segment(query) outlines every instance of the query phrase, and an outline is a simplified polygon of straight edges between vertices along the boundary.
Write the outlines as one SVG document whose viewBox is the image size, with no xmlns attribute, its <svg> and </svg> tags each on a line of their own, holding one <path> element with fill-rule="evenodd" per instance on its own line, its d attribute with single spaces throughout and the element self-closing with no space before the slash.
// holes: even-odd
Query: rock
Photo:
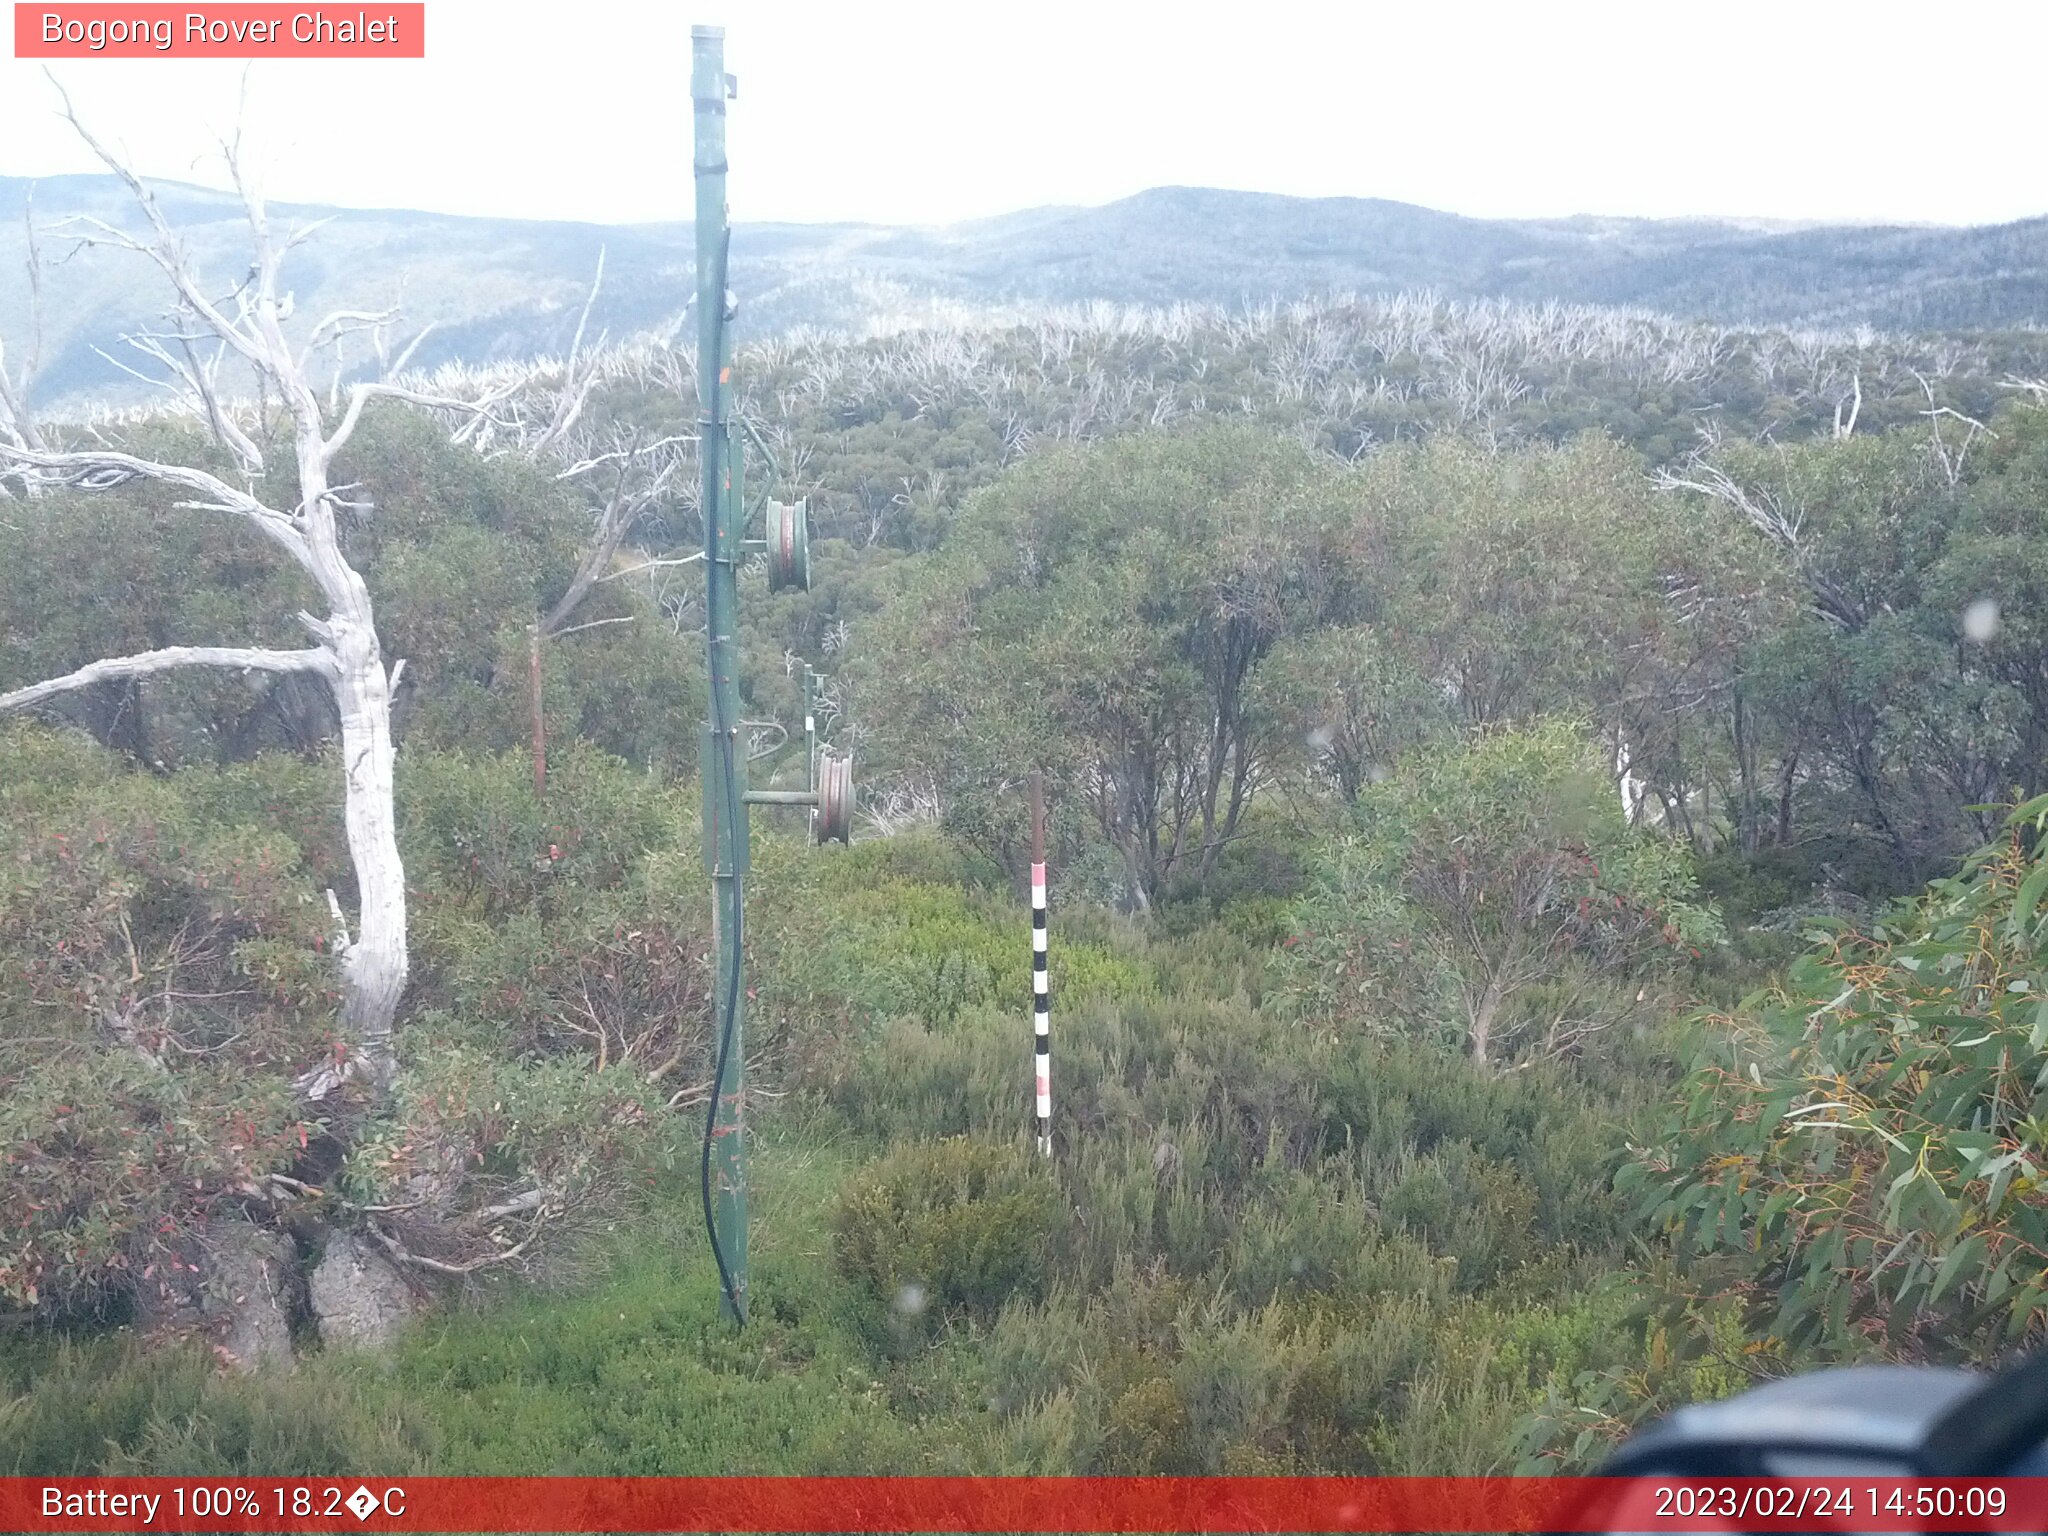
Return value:
<svg viewBox="0 0 2048 1536">
<path fill-rule="evenodd" d="M 290 1323 L 297 1285 L 294 1244 L 286 1234 L 237 1217 L 212 1221 L 177 1246 L 176 1251 L 153 1264 L 134 1292 L 137 1327 L 155 1339 L 201 1334 L 212 1340 L 226 1361 L 244 1372 L 292 1362 Z"/>
<path fill-rule="evenodd" d="M 321 1260 L 310 1279 L 310 1301 L 322 1341 L 327 1346 L 381 1350 L 390 1344 L 404 1323 L 421 1308 L 421 1300 L 403 1273 L 364 1238 L 343 1231 L 330 1234 Z"/>
<path fill-rule="evenodd" d="M 295 1246 L 286 1234 L 240 1222 L 232 1244 L 216 1248 L 216 1276 L 220 1292 L 219 1303 L 228 1313 L 219 1342 L 237 1368 L 247 1371 L 273 1365 L 290 1365 L 293 1355 L 289 1324 L 297 1281 Z"/>
</svg>

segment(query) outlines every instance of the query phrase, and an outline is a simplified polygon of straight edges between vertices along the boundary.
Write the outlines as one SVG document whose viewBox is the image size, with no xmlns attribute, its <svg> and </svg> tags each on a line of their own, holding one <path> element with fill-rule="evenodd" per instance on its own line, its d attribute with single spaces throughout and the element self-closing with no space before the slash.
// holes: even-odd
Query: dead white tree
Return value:
<svg viewBox="0 0 2048 1536">
<path fill-rule="evenodd" d="M 1783 552 L 1796 575 L 1806 584 L 1818 615 L 1837 628 L 1851 633 L 1861 631 L 1869 620 L 1862 600 L 1821 569 L 1804 534 L 1804 514 L 1789 489 L 1783 492 L 1763 484 L 1745 484 L 1711 461 L 1709 456 L 1717 440 L 1713 437 L 1678 468 L 1661 468 L 1654 473 L 1653 484 L 1660 492 L 1686 491 L 1737 511 L 1755 530 Z"/>
<path fill-rule="evenodd" d="M 1979 434 L 1995 439 L 1996 434 L 1982 422 L 1938 402 L 1929 380 L 1918 369 L 1909 369 L 1927 398 L 1929 409 L 1919 413 L 1930 421 L 1930 452 L 1941 466 L 1948 485 L 1953 489 L 1961 482 L 1965 461 L 1976 438 Z M 1942 433 L 1943 418 L 1953 418 L 1967 429 L 1959 443 L 1952 446 Z"/>
<path fill-rule="evenodd" d="M 636 436 L 601 452 L 591 451 L 558 473 L 557 480 L 571 481 L 608 471 L 612 476 L 611 490 L 603 507 L 595 511 L 593 535 L 567 588 L 551 610 L 529 625 L 529 700 L 533 781 L 537 797 L 546 792 L 547 741 L 543 686 L 543 648 L 548 641 L 602 626 L 632 621 L 629 615 L 570 623 L 595 587 L 626 576 L 701 560 L 702 554 L 671 559 L 648 557 L 622 566 L 618 562 L 622 544 L 649 509 L 660 502 L 685 461 L 677 450 L 695 440 L 676 435 L 643 445 Z M 535 453 L 559 439 L 552 432 L 543 437 Z M 579 393 L 587 396 L 589 385 L 580 384 Z"/>
<path fill-rule="evenodd" d="M 200 468 L 142 458 L 106 445 L 68 447 L 26 425 L 19 403 L 8 405 L 13 427 L 0 434 L 0 475 L 27 489 L 101 490 L 144 480 L 187 494 L 176 506 L 235 517 L 280 549 L 314 582 L 327 612 L 297 615 L 315 643 L 302 650 L 180 646 L 98 661 L 69 674 L 0 695 L 0 713 L 116 678 L 138 678 L 192 666 L 313 674 L 330 686 L 340 720 L 347 839 L 359 898 L 353 936 L 331 892 L 344 985 L 341 1021 L 351 1048 L 343 1061 L 317 1065 L 298 1080 L 301 1093 L 319 1099 L 354 1077 L 378 1094 L 388 1090 L 397 1071 L 392 1028 L 408 975 L 407 895 L 395 830 L 391 702 L 401 662 L 386 668 L 368 588 L 337 541 L 337 512 L 355 506 L 331 472 L 371 401 L 387 398 L 474 415 L 489 412 L 493 399 L 463 401 L 430 395 L 390 379 L 355 384 L 332 397 L 339 419 L 330 426 L 302 353 L 295 353 L 282 328 L 279 270 L 284 256 L 312 232 L 302 227 L 274 241 L 261 195 L 243 175 L 238 140 L 223 146 L 227 165 L 245 207 L 254 257 L 247 274 L 223 297 L 206 285 L 147 185 L 83 125 L 65 97 L 63 112 L 82 139 L 134 196 L 147 228 L 139 237 L 98 219 L 73 221 L 80 239 L 135 251 L 152 261 L 175 293 L 173 329 L 141 338 L 143 353 L 171 371 L 163 382 L 187 396 L 240 467 L 241 487 Z M 257 493 L 265 474 L 263 448 L 216 390 L 217 366 L 199 359 L 196 347 L 218 350 L 252 375 L 261 398 L 280 404 L 295 456 L 298 500 L 288 507 L 271 506 Z M 325 343 L 377 318 L 342 315 L 320 320 L 309 336 Z"/>
<path fill-rule="evenodd" d="M 1850 396 L 1838 397 L 1835 403 L 1833 435 L 1836 440 L 1845 440 L 1853 434 L 1863 401 L 1860 379 L 1860 369 L 1852 375 Z"/>
<path fill-rule="evenodd" d="M 11 373 L 4 342 L 0 340 L 0 441 L 23 450 L 41 450 L 47 447 L 28 410 L 28 398 L 39 364 L 42 337 L 41 322 L 41 262 L 34 218 L 32 189 L 25 201 L 24 216 L 26 227 L 26 269 L 29 303 L 24 354 Z M 4 480 L 0 480 L 0 499 L 10 494 Z M 34 487 L 30 486 L 27 493 L 34 494 Z"/>
</svg>

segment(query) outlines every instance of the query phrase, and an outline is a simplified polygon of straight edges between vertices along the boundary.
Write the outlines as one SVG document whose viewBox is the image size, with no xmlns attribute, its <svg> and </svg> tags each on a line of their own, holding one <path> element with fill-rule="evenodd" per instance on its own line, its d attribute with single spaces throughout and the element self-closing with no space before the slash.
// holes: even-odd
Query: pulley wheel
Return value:
<svg viewBox="0 0 2048 1536">
<path fill-rule="evenodd" d="M 819 843 L 836 840 L 849 845 L 853 819 L 855 797 L 850 758 L 827 752 L 821 755 L 819 772 L 818 801 L 813 820 L 814 838 Z"/>
<path fill-rule="evenodd" d="M 768 572 L 771 591 L 794 589 L 808 590 L 810 582 L 807 518 L 807 501 L 799 500 L 794 503 L 770 502 L 767 509 L 766 534 Z"/>
</svg>

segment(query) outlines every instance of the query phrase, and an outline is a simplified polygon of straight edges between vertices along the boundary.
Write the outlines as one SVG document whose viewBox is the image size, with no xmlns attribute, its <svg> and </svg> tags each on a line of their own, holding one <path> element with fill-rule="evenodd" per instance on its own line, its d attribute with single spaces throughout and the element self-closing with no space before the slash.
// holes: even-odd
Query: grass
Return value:
<svg viewBox="0 0 2048 1536">
<path fill-rule="evenodd" d="M 632 1230 L 615 1233 L 598 1278 L 569 1293 L 523 1289 L 421 1321 L 386 1359 L 342 1353 L 309 1355 L 289 1376 L 227 1377 L 198 1349 L 147 1350 L 125 1333 L 84 1342 L 31 1334 L 0 1347 L 0 1473 L 503 1475 L 668 1475 L 910 1470 L 977 1460 L 976 1435 L 937 1435 L 898 1410 L 864 1340 L 874 1305 L 832 1268 L 827 1223 L 833 1195 L 850 1162 L 843 1150 L 771 1134 L 758 1143 L 754 1169 L 753 1321 L 741 1335 L 719 1320 L 716 1277 L 687 1177 Z"/>
</svg>

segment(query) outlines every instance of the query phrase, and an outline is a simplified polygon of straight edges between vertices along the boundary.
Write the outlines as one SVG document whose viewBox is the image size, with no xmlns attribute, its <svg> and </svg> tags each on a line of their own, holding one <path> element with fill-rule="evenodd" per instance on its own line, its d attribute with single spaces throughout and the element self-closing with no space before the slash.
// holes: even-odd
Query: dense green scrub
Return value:
<svg viewBox="0 0 2048 1536">
<path fill-rule="evenodd" d="M 718 1324 L 694 1181 L 708 1047 L 707 906 L 694 814 L 695 636 L 675 591 L 620 580 L 542 662 L 555 739 L 545 798 L 531 788 L 525 628 L 564 591 L 589 519 L 540 469 L 453 450 L 411 418 L 379 418 L 357 466 L 380 509 L 348 535 L 410 680 L 398 710 L 400 839 L 411 888 L 412 967 L 392 1101 L 307 1110 L 289 1084 L 336 1047 L 329 891 L 351 895 L 321 700 L 227 673 L 98 687 L 0 736 L 0 1471 L 1480 1471 L 1587 1462 L 1642 1413 L 1810 1363 L 1883 1354 L 1982 1361 L 2042 1328 L 2039 831 L 1998 804 L 2040 790 L 2048 728 L 2048 412 L 2017 405 L 1959 440 L 1897 430 L 1704 453 L 1659 495 L 1636 445 L 1544 426 L 1541 447 L 1449 434 L 1340 457 L 1246 423 L 1114 435 L 1041 414 L 1002 434 L 960 396 L 945 421 L 851 416 L 832 428 L 834 516 L 810 593 L 745 596 L 749 714 L 790 716 L 793 655 L 833 659 L 826 732 L 858 747 L 873 812 L 852 849 L 805 850 L 789 812 L 758 821 L 747 927 L 756 1144 L 755 1320 L 740 1336 Z M 144 646 L 290 637 L 295 578 L 215 525 L 133 488 L 13 504 L 0 530 L 0 688 Z M 192 1234 L 249 1212 L 318 1244 L 372 1217 L 409 1252 L 470 1274 L 382 1360 L 307 1349 L 291 1375 L 227 1376 L 200 1342 L 168 1343 L 137 1301 L 199 1263 Z M 1022 771 L 1052 777 L 1055 1157 L 1031 1155 Z M 687 401 L 610 398 L 622 418 L 687 421 Z M 135 429 L 165 454 L 206 452 L 155 423 Z M 755 782 L 801 775 L 770 743 Z M 937 475 L 966 464 L 973 495 L 938 494 Z M 931 460 L 898 496 L 898 450 Z"/>
<path fill-rule="evenodd" d="M 1592 1284 L 1621 1261 L 1626 1225 L 1608 1184 L 1627 1119 L 1652 1097 L 1652 1080 L 1625 1062 L 1543 1063 L 1500 1075 L 1442 1051 L 1375 1044 L 1290 1007 L 1269 901 L 1144 923 L 1098 909 L 1062 910 L 1055 925 L 1060 1151 L 1049 1164 L 1026 1151 L 1028 933 L 1015 891 L 991 868 L 926 833 L 812 855 L 774 834 L 757 838 L 754 935 L 761 1037 L 778 1045 L 757 1159 L 755 1322 L 738 1337 L 722 1326 L 695 1208 L 693 1116 L 663 1115 L 635 1139 L 610 1138 L 581 1186 L 595 1203 L 572 1270 L 421 1322 L 389 1361 L 314 1354 L 285 1379 L 223 1377 L 203 1349 L 147 1349 L 135 1336 L 15 1329 L 7 1346 L 9 1453 L 20 1470 L 368 1468 L 456 1471 L 1444 1469 L 1512 1466 L 1520 1419 L 1575 1371 L 1610 1362 L 1615 1311 Z M 426 887 L 422 983 L 432 1000 L 408 1025 L 409 1056 L 447 1083 L 452 1037 L 506 1042 L 488 1032 L 493 966 L 526 976 L 549 949 L 512 957 L 455 921 L 473 905 L 439 850 L 476 841 L 447 829 L 439 775 L 469 774 L 473 816 L 508 838 L 486 763 L 448 763 L 417 775 L 415 868 Z M 491 1159 L 585 1163 L 598 1128 L 561 1122 L 627 1087 L 620 1067 L 574 1073 L 537 1038 L 493 1071 L 531 1101 L 523 1131 L 493 1123 L 480 1131 Z M 575 891 L 533 894 L 558 943 L 616 904 L 654 903 L 675 862 L 654 827 L 648 852 Z M 555 815 L 633 782 L 591 767 L 560 776 Z M 171 782 L 204 801 L 209 774 L 195 770 Z M 618 1187 L 628 1165 L 652 1183 Z"/>
<path fill-rule="evenodd" d="M 1418 1469 L 1473 1471 L 1513 1465 L 1518 1425 L 1548 1386 L 1607 1359 L 1616 1309 L 1588 1289 L 1620 1257 L 1624 1218 L 1606 1188 L 1621 1128 L 1615 1092 L 1550 1068 L 1497 1077 L 1449 1056 L 1360 1048 L 1258 1003 L 1267 954 L 1220 924 L 1161 939 L 1106 913 L 1064 913 L 1056 928 L 1061 1149 L 1049 1165 L 1024 1149 L 1026 931 L 1006 888 L 931 878 L 956 855 L 914 838 L 803 863 L 773 843 L 760 856 L 759 928 L 791 958 L 767 973 L 825 989 L 861 956 L 868 1024 L 830 1064 L 785 1076 L 755 1156 L 755 1320 L 738 1336 L 720 1324 L 684 1135 L 637 1216 L 590 1237 L 580 1277 L 423 1320 L 387 1361 L 316 1354 L 279 1379 L 223 1376 L 203 1350 L 149 1350 L 130 1335 L 67 1339 L 19 1329 L 6 1347 L 8 1470 L 581 1472 Z M 952 981 L 980 963 L 991 987 Z"/>
</svg>

